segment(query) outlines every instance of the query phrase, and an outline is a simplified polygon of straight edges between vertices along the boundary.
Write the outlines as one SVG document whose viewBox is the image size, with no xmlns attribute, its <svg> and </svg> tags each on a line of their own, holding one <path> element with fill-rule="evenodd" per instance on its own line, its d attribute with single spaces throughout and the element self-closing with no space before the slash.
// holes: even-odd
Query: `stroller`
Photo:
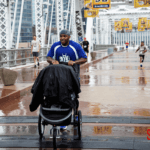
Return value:
<svg viewBox="0 0 150 150">
<path fill-rule="evenodd" d="M 38 121 L 38 130 L 40 138 L 41 139 L 43 138 L 44 134 L 45 126 L 50 125 L 48 124 L 52 125 L 52 129 L 50 129 L 50 134 L 52 135 L 53 132 L 53 147 L 56 148 L 56 141 L 57 133 L 59 133 L 59 129 L 57 129 L 57 126 L 63 126 L 74 125 L 75 128 L 76 126 L 78 130 L 77 134 L 78 133 L 77 139 L 80 140 L 81 140 L 82 126 L 82 115 L 80 110 L 78 111 L 77 112 L 77 108 L 72 108 L 68 105 L 62 103 L 58 101 L 58 96 L 51 98 L 49 102 L 49 98 L 45 98 L 44 102 L 40 107 L 40 111 Z M 79 70 L 78 68 L 79 66 L 75 64 L 73 67 L 74 72 L 78 79 L 79 75 Z M 71 101 L 76 101 L 78 95 L 75 94 L 75 92 L 72 92 L 71 95 Z M 65 65 L 66 65 L 66 63 L 62 63 Z M 78 119 L 75 118 L 78 116 Z"/>
</svg>

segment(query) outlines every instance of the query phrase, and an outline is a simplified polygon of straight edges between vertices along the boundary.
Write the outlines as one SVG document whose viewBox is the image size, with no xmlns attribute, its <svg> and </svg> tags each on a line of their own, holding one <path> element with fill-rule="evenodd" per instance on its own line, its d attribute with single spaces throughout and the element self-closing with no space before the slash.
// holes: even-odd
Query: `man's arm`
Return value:
<svg viewBox="0 0 150 150">
<path fill-rule="evenodd" d="M 72 66 L 74 64 L 82 64 L 86 62 L 87 62 L 87 57 L 84 51 L 81 46 L 81 45 L 78 44 L 77 49 L 76 48 L 79 58 L 79 59 L 74 61 L 70 60 L 68 63 L 69 66 Z"/>
<path fill-rule="evenodd" d="M 141 48 L 139 46 L 135 53 Z"/>
<path fill-rule="evenodd" d="M 82 48 L 84 48 L 83 43 L 82 44 Z"/>
<path fill-rule="evenodd" d="M 87 62 L 87 58 L 81 58 L 77 60 L 76 59 L 75 64 L 82 64 L 86 62 Z"/>
<path fill-rule="evenodd" d="M 147 47 L 145 45 L 144 49 L 144 53 L 148 52 L 147 51 Z"/>
<path fill-rule="evenodd" d="M 87 62 L 87 58 L 81 58 L 75 61 L 70 60 L 68 63 L 69 66 L 73 66 L 73 64 L 85 64 L 83 63 Z"/>
<path fill-rule="evenodd" d="M 39 48 L 38 52 L 39 52 L 41 47 L 40 42 L 39 44 Z"/>
<path fill-rule="evenodd" d="M 47 58 L 47 62 L 50 63 L 55 64 L 59 64 L 59 62 L 51 57 L 48 56 Z"/>
</svg>

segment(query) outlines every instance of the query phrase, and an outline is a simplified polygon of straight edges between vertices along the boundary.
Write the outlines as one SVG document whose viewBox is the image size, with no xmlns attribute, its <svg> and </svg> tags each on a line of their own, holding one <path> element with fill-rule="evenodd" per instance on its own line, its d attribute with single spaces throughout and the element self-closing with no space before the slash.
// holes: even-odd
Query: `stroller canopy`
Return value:
<svg viewBox="0 0 150 150">
<path fill-rule="evenodd" d="M 30 107 L 30 111 L 35 111 L 38 107 L 41 103 L 42 104 L 44 97 L 48 98 L 50 99 L 54 97 L 58 97 L 58 101 L 59 101 L 70 106 L 70 107 L 75 108 L 76 106 L 76 102 L 71 100 L 70 95 L 73 91 L 75 93 L 76 97 L 77 97 L 80 92 L 81 92 L 80 87 L 79 79 L 78 79 L 74 70 L 73 67 L 60 64 L 58 65 L 50 65 L 46 67 L 42 70 L 41 71 L 38 76 L 34 83 L 34 84 L 31 90 L 31 93 L 33 93 L 33 95 L 31 103 L 29 107 Z"/>
</svg>

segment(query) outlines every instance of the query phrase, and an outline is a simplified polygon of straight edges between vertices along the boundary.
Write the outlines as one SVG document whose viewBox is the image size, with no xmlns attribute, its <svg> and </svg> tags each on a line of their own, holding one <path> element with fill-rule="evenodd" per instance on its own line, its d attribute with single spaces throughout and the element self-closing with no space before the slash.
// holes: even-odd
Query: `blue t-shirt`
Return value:
<svg viewBox="0 0 150 150">
<path fill-rule="evenodd" d="M 66 46 L 61 45 L 61 42 L 60 41 L 53 44 L 47 55 L 48 58 L 48 56 L 53 58 L 54 59 L 59 61 L 60 62 L 68 62 L 70 60 L 74 61 L 79 59 L 82 58 L 87 58 L 87 57 L 84 51 L 80 45 L 80 44 L 77 43 L 71 40 L 70 39 L 69 44 L 70 45 Z"/>
</svg>

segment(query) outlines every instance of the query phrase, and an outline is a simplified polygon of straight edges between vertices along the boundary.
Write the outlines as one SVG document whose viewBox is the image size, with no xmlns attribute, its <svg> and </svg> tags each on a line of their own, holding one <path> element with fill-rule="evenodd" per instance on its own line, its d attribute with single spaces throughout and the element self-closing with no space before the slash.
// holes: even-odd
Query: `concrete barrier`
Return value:
<svg viewBox="0 0 150 150">
<path fill-rule="evenodd" d="M 114 48 L 112 49 L 116 48 L 116 45 L 108 45 L 110 44 L 102 45 L 95 45 L 94 43 L 93 48 L 94 51 L 107 49 L 110 48 Z"/>
<path fill-rule="evenodd" d="M 17 78 L 17 72 L 9 69 L 2 68 L 1 70 L 0 68 L 0 76 L 3 82 L 3 83 L 5 86 L 14 85 Z"/>
</svg>

